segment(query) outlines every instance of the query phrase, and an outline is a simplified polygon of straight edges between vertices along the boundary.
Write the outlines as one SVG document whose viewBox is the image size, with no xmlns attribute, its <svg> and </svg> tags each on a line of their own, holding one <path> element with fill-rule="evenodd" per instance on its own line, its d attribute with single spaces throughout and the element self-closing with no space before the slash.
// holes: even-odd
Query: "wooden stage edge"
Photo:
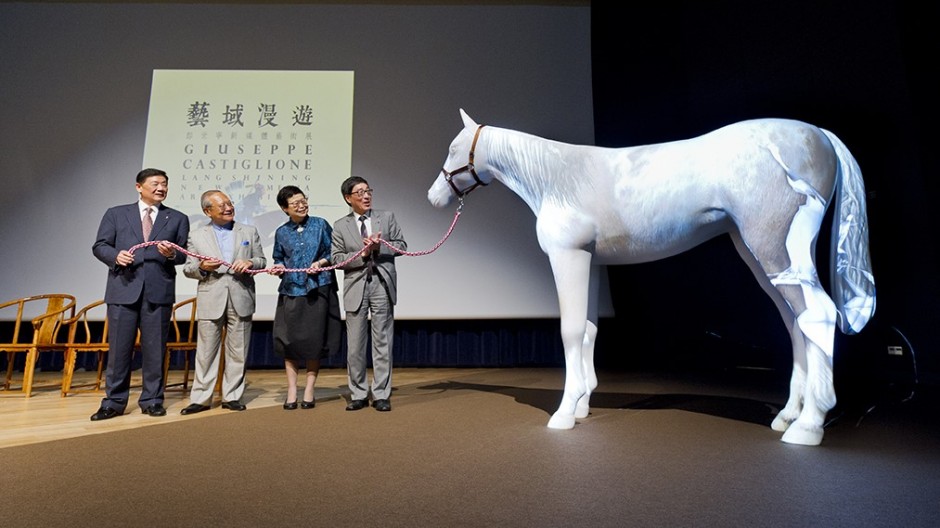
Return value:
<svg viewBox="0 0 940 528">
<path fill-rule="evenodd" d="M 31 444 L 208 417 L 233 412 L 220 407 L 220 398 L 216 394 L 212 409 L 195 415 L 183 416 L 179 412 L 189 404 L 189 392 L 172 384 L 182 382 L 182 371 L 171 371 L 164 404 L 167 409 L 166 417 L 152 417 L 143 415 L 136 404 L 140 383 L 140 370 L 135 370 L 132 376 L 131 398 L 125 415 L 101 422 L 90 422 L 90 417 L 99 407 L 104 392 L 84 392 L 61 398 L 61 372 L 36 372 L 33 393 L 28 399 L 18 390 L 0 391 L 0 448 Z M 247 385 L 242 401 L 251 409 L 282 405 L 286 395 L 286 375 L 282 369 L 248 370 Z M 394 387 L 453 379 L 477 374 L 491 369 L 465 368 L 395 368 L 393 376 Z M 317 382 L 315 395 L 318 402 L 344 398 L 348 393 L 345 368 L 321 369 Z M 94 380 L 95 372 L 75 371 L 73 385 L 80 385 Z M 21 379 L 21 373 L 17 373 L 14 383 Z M 301 370 L 299 380 L 303 383 L 304 376 Z M 302 397 L 302 385 L 298 391 Z M 560 376 L 559 385 L 564 382 Z"/>
</svg>

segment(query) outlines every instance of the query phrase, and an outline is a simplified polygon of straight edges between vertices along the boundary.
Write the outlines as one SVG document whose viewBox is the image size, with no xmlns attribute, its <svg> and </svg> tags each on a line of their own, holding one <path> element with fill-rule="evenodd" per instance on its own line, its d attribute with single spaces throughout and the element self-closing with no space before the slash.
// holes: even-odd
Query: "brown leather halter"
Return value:
<svg viewBox="0 0 940 528">
<path fill-rule="evenodd" d="M 488 185 L 479 178 L 475 170 L 474 163 L 475 150 L 482 128 L 487 125 L 478 125 L 469 153 L 468 163 L 452 172 L 446 170 L 446 168 L 442 168 L 442 171 L 445 176 L 445 180 L 449 183 L 452 189 L 458 198 L 462 198 L 478 187 Z M 475 181 L 470 187 L 461 191 L 454 182 L 454 176 L 466 171 L 470 173 Z"/>
</svg>

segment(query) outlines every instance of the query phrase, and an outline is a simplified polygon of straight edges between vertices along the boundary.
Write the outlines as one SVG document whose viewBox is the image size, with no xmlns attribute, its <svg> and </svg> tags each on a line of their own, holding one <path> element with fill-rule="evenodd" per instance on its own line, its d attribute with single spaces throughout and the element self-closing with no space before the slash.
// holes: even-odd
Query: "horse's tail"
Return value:
<svg viewBox="0 0 940 528">
<path fill-rule="evenodd" d="M 860 332 L 874 314 L 876 305 L 875 286 L 869 251 L 865 188 L 860 169 L 855 159 L 841 140 L 833 132 L 822 130 L 828 138 L 838 159 L 835 199 L 835 209 L 832 230 L 831 255 L 831 282 L 832 296 L 839 314 L 839 325 L 842 333 L 853 334 Z"/>
</svg>

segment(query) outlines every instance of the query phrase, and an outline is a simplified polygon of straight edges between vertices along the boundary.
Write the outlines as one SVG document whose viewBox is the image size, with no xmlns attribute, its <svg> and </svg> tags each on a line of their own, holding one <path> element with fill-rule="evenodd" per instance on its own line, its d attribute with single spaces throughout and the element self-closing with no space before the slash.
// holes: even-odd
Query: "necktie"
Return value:
<svg viewBox="0 0 940 528">
<path fill-rule="evenodd" d="M 153 222 L 151 216 L 151 208 L 147 207 L 144 211 L 144 214 L 142 218 L 142 224 L 143 238 L 145 242 L 149 240 L 153 225 Z"/>
<path fill-rule="evenodd" d="M 370 279 L 373 274 L 374 270 L 374 263 L 370 253 L 366 253 L 363 257 L 366 262 L 367 266 L 367 275 Z M 367 218 L 364 214 L 359 217 L 360 225 L 360 232 L 363 239 L 368 238 L 368 234 L 365 222 Z"/>
</svg>

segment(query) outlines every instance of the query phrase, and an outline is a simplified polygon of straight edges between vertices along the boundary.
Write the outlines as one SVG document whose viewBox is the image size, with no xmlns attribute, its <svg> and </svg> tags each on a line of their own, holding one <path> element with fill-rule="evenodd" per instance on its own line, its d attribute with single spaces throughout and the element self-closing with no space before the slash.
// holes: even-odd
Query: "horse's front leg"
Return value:
<svg viewBox="0 0 940 528">
<path fill-rule="evenodd" d="M 575 418 L 586 418 L 590 412 L 590 397 L 598 384 L 594 363 L 594 350 L 598 329 L 598 316 L 599 288 L 601 268 L 595 265 L 590 267 L 590 278 L 588 296 L 587 317 L 581 352 L 583 373 L 586 387 L 585 394 L 578 400 L 575 412 Z"/>
<path fill-rule="evenodd" d="M 575 418 L 586 418 L 590 413 L 590 398 L 598 383 L 594 366 L 593 355 L 594 348 L 597 332 L 597 327 L 596 322 L 589 320 L 586 323 L 586 330 L 583 338 L 582 349 L 582 372 L 585 388 L 585 392 L 579 399 L 576 405 L 575 414 Z"/>
<path fill-rule="evenodd" d="M 560 250 L 549 253 L 559 301 L 562 341 L 565 352 L 566 370 L 565 385 L 561 403 L 549 422 L 548 427 L 558 429 L 570 429 L 574 427 L 579 401 L 588 394 L 583 348 L 588 324 L 588 312 L 591 254 L 583 250 Z M 593 358 L 587 366 L 593 379 Z M 584 406 L 585 411 L 588 404 L 585 399 Z M 596 377 L 592 383 L 596 386 Z"/>
</svg>

